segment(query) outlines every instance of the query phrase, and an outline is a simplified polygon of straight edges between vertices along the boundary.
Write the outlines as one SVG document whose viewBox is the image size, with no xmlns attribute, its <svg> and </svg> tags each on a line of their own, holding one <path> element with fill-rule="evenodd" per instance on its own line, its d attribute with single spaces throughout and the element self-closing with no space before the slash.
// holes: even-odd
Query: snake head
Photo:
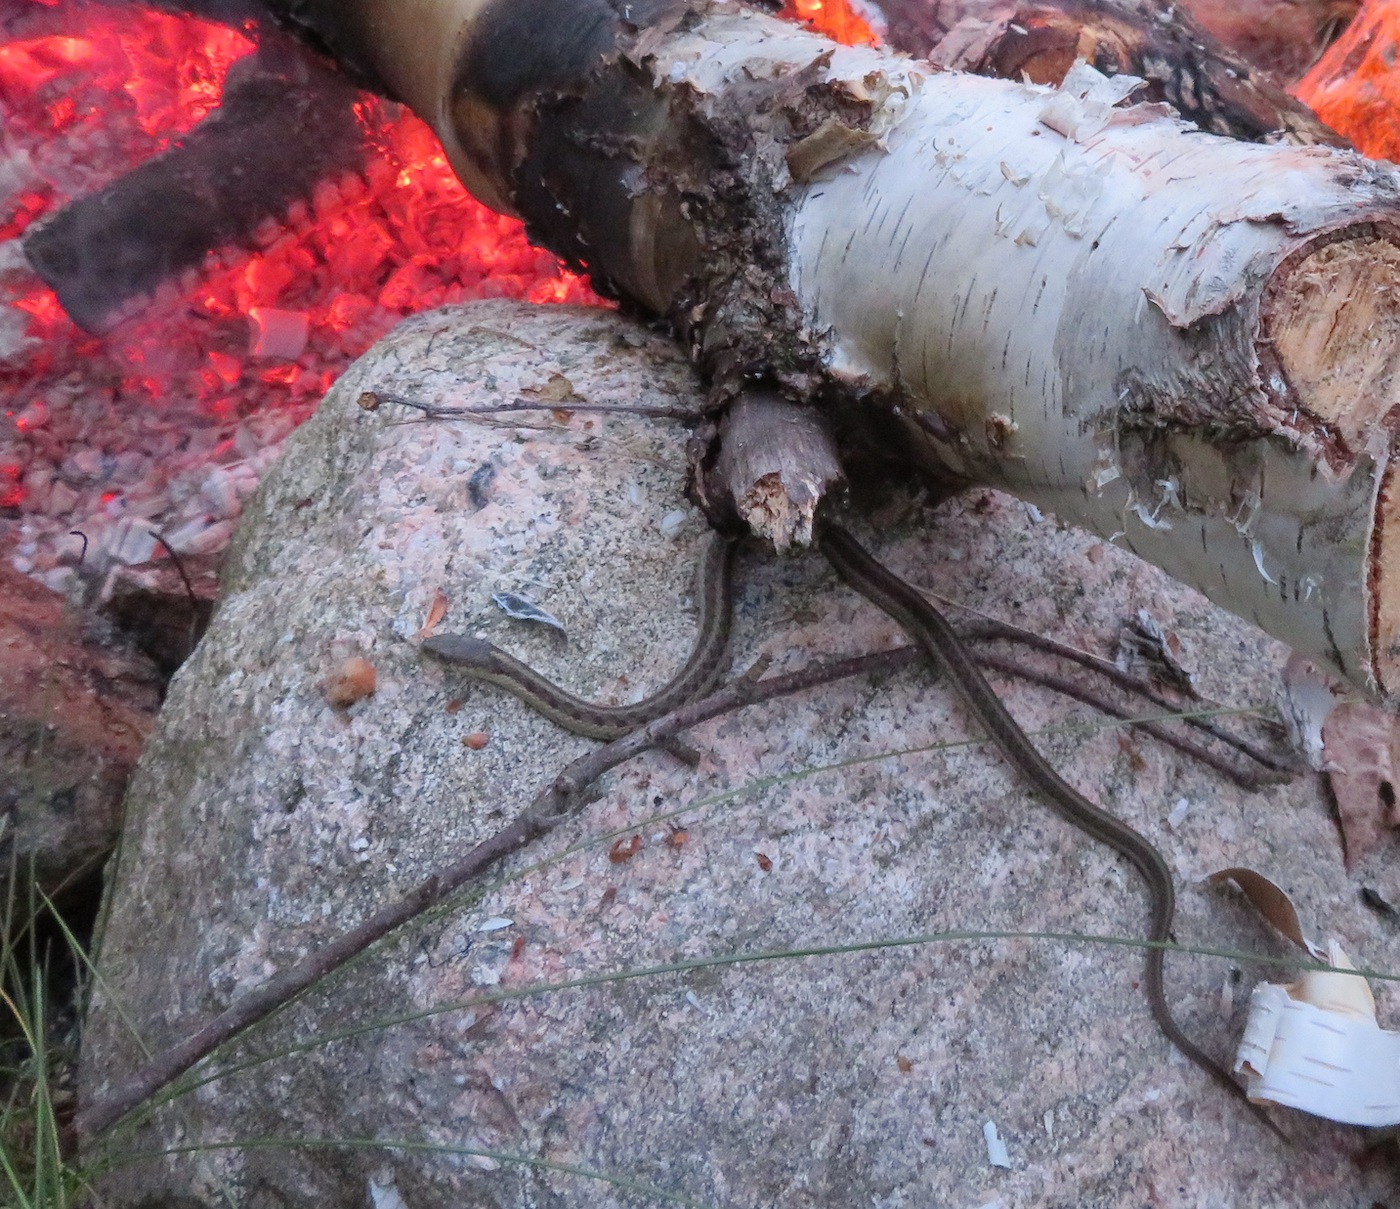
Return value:
<svg viewBox="0 0 1400 1209">
<path fill-rule="evenodd" d="M 431 636 L 422 642 L 420 649 L 451 663 L 476 668 L 492 668 L 495 662 L 496 648 L 485 640 L 462 634 L 444 633 Z"/>
</svg>

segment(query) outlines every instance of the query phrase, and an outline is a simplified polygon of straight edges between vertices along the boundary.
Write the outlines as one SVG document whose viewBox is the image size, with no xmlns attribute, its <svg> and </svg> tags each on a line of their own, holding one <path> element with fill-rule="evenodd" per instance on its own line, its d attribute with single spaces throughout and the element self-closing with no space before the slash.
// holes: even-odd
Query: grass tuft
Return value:
<svg viewBox="0 0 1400 1209">
<path fill-rule="evenodd" d="M 32 878 L 11 869 L 0 919 L 0 1172 L 0 1205 L 8 1209 L 76 1209 L 86 1201 L 86 1183 L 79 1169 L 65 1158 L 65 1134 L 74 1103 L 76 1014 L 80 996 L 70 980 L 84 958 L 70 932 L 60 925 L 58 943 L 41 940 L 36 925 L 42 912 L 50 912 L 48 901 L 36 902 Z M 64 1009 L 53 1010 L 53 988 L 66 985 Z"/>
</svg>

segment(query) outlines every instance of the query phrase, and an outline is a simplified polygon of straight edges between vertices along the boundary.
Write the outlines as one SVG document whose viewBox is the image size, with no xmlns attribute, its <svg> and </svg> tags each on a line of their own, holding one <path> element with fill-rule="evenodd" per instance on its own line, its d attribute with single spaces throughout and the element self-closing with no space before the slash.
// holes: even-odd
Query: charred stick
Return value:
<svg viewBox="0 0 1400 1209">
<path fill-rule="evenodd" d="M 1129 711 L 1065 677 L 1028 668 L 1010 659 L 978 650 L 973 656 L 979 666 L 1041 686 L 1086 704 L 1098 711 L 1126 722 L 1152 736 L 1164 744 L 1204 764 L 1247 791 L 1255 791 L 1287 779 L 1287 774 L 1277 771 L 1275 762 L 1266 766 L 1266 771 L 1248 771 L 1240 769 L 1207 748 L 1173 732 L 1159 720 L 1135 718 Z M 1211 724 L 1211 719 L 1184 714 L 1181 720 L 1204 729 L 1209 725 L 1214 738 L 1219 730 L 1235 745 L 1234 737 Z"/>
<path fill-rule="evenodd" d="M 258 52 L 231 67 L 222 104 L 169 150 L 121 176 L 107 188 L 66 205 L 23 237 L 23 249 L 33 268 L 55 292 L 74 323 L 94 333 L 108 330 L 165 280 L 200 265 L 209 251 L 247 239 L 265 218 L 281 218 L 293 201 L 307 197 L 321 178 L 363 164 L 364 138 L 353 107 L 360 94 L 342 77 L 283 36 L 269 36 Z"/>
</svg>

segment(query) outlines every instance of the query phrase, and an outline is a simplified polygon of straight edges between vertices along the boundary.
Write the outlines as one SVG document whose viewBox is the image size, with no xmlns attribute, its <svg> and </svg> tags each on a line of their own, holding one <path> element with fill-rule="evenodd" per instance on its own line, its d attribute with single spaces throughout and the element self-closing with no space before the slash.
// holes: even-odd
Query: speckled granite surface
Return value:
<svg viewBox="0 0 1400 1209">
<path fill-rule="evenodd" d="M 607 777 L 601 797 L 468 900 L 393 938 L 203 1068 L 253 1063 L 168 1104 L 115 1151 L 193 1150 L 116 1168 L 103 1187 L 109 1205 L 623 1206 L 666 1203 L 746 1207 L 1315 1206 L 1364 1209 L 1390 1200 L 1390 1170 L 1356 1163 L 1361 1133 L 1295 1117 L 1298 1148 L 1288 1152 L 1158 1037 L 1141 996 L 1136 950 L 1017 937 L 715 965 L 552 991 L 550 985 L 702 958 L 820 948 L 958 929 L 1139 935 L 1147 906 L 1128 867 L 1056 818 L 1016 783 L 932 676 L 915 672 L 844 683 L 714 721 L 691 736 L 705 757 L 694 771 L 656 752 Z M 440 404 L 503 403 L 520 396 L 605 403 L 698 403 L 687 368 L 668 344 L 609 314 L 491 303 L 412 319 L 351 370 L 301 431 L 247 513 L 214 627 L 178 679 L 134 784 L 82 1072 L 89 1097 L 140 1061 L 117 1004 L 156 1049 L 508 820 L 585 742 L 416 653 L 416 637 L 439 591 L 450 601 L 443 628 L 481 632 L 582 693 L 621 700 L 660 684 L 685 657 L 692 636 L 691 565 L 703 529 L 682 499 L 684 427 L 670 420 L 540 412 L 484 421 L 426 421 L 403 407 L 359 408 L 368 388 Z M 1220 866 L 1250 864 L 1286 885 L 1318 932 L 1337 935 L 1359 963 L 1400 969 L 1398 936 L 1360 906 L 1315 782 L 1248 795 L 1148 739 L 1128 738 L 1083 708 L 1015 683 L 1006 696 L 1027 726 L 1056 728 L 1041 741 L 1066 776 L 1159 842 L 1180 881 L 1180 940 L 1273 954 L 1281 951 L 1238 901 L 1197 881 Z M 1178 633 L 1207 693 L 1230 706 L 1272 701 L 1277 647 L 1131 558 L 1004 497 L 977 493 L 931 514 L 916 503 L 864 530 L 893 567 L 934 590 L 1097 652 L 1111 652 L 1120 618 L 1149 607 Z M 755 549 L 742 555 L 734 667 L 769 653 L 775 671 L 896 642 L 896 632 L 811 556 L 779 561 Z M 1167 975 L 1182 1021 L 1214 1053 L 1233 1050 L 1250 982 L 1269 967 L 1178 955 Z M 322 682 L 350 654 L 375 664 L 379 690 L 342 715 L 323 702 Z M 568 642 L 500 615 L 492 592 L 527 592 L 568 626 Z M 1010 1168 L 990 1166 L 983 1128 L 991 1120 L 1007 1143 Z M 642 848 L 620 863 L 608 848 L 636 834 Z M 1244 978 L 1225 1014 L 1221 992 L 1238 965 Z"/>
</svg>

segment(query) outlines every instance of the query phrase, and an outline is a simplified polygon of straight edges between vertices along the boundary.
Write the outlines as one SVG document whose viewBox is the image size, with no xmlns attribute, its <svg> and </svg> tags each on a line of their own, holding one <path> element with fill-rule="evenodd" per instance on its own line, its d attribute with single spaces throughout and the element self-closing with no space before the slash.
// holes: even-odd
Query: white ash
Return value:
<svg viewBox="0 0 1400 1209">
<path fill-rule="evenodd" d="M 86 445 L 71 450 L 57 466 L 38 457 L 25 463 L 25 511 L 13 528 L 16 538 L 10 561 L 17 571 L 31 575 L 55 591 L 67 592 L 75 585 L 81 564 L 82 577 L 106 580 L 104 592 L 110 592 L 114 570 L 154 583 L 154 564 L 168 557 L 154 535 L 160 534 L 178 554 L 217 554 L 226 547 L 242 509 L 275 459 L 296 421 L 283 412 L 245 419 L 233 427 L 192 434 L 186 448 L 154 455 L 135 450 L 114 454 Z M 0 446 L 0 460 L 15 457 L 21 453 L 12 446 Z"/>
</svg>

